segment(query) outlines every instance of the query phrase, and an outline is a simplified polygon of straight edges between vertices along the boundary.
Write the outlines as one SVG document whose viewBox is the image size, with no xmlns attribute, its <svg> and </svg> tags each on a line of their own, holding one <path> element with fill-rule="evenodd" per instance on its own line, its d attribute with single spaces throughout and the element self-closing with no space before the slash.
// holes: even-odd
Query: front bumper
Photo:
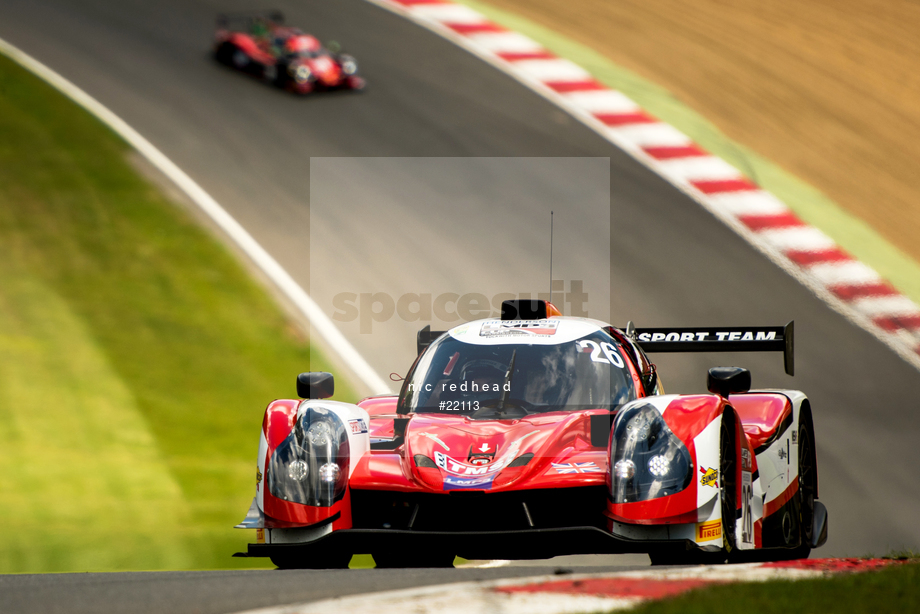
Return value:
<svg viewBox="0 0 920 614">
<path fill-rule="evenodd" d="M 683 542 L 650 540 L 631 540 L 615 536 L 597 527 L 570 527 L 566 528 L 538 528 L 508 531 L 453 532 L 380 529 L 342 529 L 307 543 L 263 544 L 249 544 L 247 552 L 235 556 L 264 557 L 291 554 L 320 556 L 331 551 L 370 554 L 375 552 L 414 549 L 422 551 L 435 549 L 469 559 L 494 559 L 517 560 L 550 558 L 563 555 L 641 553 L 690 547 Z"/>
</svg>

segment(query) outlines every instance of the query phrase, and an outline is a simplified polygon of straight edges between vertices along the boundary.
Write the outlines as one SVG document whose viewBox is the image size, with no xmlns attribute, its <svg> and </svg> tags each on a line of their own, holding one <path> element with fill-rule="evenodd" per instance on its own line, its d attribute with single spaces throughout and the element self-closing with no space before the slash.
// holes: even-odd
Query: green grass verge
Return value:
<svg viewBox="0 0 920 614">
<path fill-rule="evenodd" d="M 774 581 L 759 583 L 740 583 L 709 587 L 692 591 L 673 598 L 647 603 L 630 611 L 636 614 L 703 614 L 749 612 L 761 614 L 861 614 L 869 612 L 885 614 L 900 614 L 920 611 L 920 562 L 889 567 L 878 571 L 837 575 L 827 578 L 791 581 Z"/>
<path fill-rule="evenodd" d="M 892 245 L 865 222 L 846 211 L 818 190 L 743 146 L 732 141 L 711 123 L 665 89 L 617 65 L 596 51 L 522 17 L 493 7 L 477 0 L 455 0 L 480 12 L 495 22 L 530 37 L 557 55 L 579 64 L 605 85 L 622 92 L 659 119 L 676 127 L 712 154 L 724 159 L 782 201 L 808 223 L 822 230 L 859 260 L 870 266 L 907 296 L 920 305 L 920 264 Z"/>
<path fill-rule="evenodd" d="M 226 248 L 205 233 L 184 210 L 167 201 L 127 162 L 128 146 L 93 117 L 8 59 L 0 56 L 0 494 L 0 527 L 0 573 L 25 572 L 224 568 L 261 566 L 266 560 L 229 558 L 254 536 L 232 528 L 244 515 L 254 493 L 256 452 L 262 412 L 268 400 L 294 395 L 294 376 L 301 370 L 328 368 Z M 355 400 L 343 381 L 338 383 L 337 399 Z"/>
</svg>

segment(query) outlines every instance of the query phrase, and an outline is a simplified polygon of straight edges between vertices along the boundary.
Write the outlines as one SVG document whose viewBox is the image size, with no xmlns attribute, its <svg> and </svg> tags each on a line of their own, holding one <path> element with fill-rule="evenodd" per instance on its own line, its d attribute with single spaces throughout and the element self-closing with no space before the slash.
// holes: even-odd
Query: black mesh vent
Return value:
<svg viewBox="0 0 920 614">
<path fill-rule="evenodd" d="M 607 524 L 603 512 L 606 500 L 606 488 L 602 486 L 546 489 L 496 493 L 459 490 L 444 494 L 406 493 L 391 491 L 352 490 L 352 521 L 355 528 L 391 529 L 450 532 L 520 530 L 532 528 L 555 528 L 577 526 L 590 526 L 602 528 Z"/>
</svg>

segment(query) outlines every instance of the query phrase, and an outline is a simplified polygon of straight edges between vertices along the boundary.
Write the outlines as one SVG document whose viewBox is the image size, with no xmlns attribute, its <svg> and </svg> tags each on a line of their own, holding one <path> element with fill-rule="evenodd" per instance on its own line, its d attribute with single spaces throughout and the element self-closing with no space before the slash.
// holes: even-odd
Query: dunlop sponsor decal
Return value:
<svg viewBox="0 0 920 614">
<path fill-rule="evenodd" d="M 696 535 L 697 541 L 708 541 L 717 539 L 722 536 L 721 520 L 715 520 L 697 524 L 697 528 Z"/>
</svg>

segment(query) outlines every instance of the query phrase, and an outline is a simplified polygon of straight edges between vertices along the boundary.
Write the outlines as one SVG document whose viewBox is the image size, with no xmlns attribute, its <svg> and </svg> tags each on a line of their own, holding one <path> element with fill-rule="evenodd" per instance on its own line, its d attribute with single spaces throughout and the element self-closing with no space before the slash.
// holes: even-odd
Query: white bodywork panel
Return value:
<svg viewBox="0 0 920 614">
<path fill-rule="evenodd" d="M 270 544 L 297 543 L 305 543 L 314 541 L 332 532 L 332 523 L 328 523 L 320 527 L 293 528 L 285 529 L 273 529 L 269 528 L 265 529 L 265 543 Z"/>
<path fill-rule="evenodd" d="M 693 479 L 697 484 L 697 503 L 699 514 L 692 539 L 702 548 L 716 550 L 723 546 L 723 537 L 721 533 L 721 502 L 719 485 L 722 478 L 720 471 L 720 439 L 721 417 L 717 417 L 704 428 L 693 440 L 696 454 Z M 707 537 L 702 528 L 716 526 L 720 526 L 717 537 Z M 715 481 L 712 480 L 712 472 L 715 472 Z"/>
<path fill-rule="evenodd" d="M 349 479 L 361 457 L 370 450 L 369 425 L 369 415 L 367 411 L 353 404 L 324 400 L 305 400 L 298 406 L 297 419 L 301 418 L 309 407 L 319 407 L 334 413 L 341 419 L 345 426 L 349 441 L 350 452 Z"/>
</svg>

